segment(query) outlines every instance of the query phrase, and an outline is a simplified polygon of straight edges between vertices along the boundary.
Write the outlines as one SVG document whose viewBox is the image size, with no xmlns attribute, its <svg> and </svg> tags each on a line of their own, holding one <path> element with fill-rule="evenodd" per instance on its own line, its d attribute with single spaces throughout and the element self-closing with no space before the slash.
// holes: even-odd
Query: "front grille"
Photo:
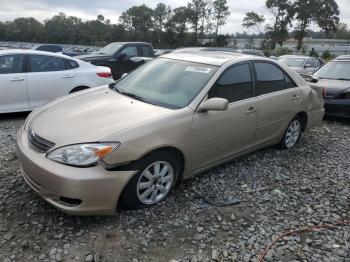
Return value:
<svg viewBox="0 0 350 262">
<path fill-rule="evenodd" d="M 28 139 L 30 144 L 32 148 L 39 152 L 44 153 L 48 151 L 50 149 L 55 145 L 54 143 L 47 140 L 39 136 L 34 132 L 30 129 L 29 128 L 28 135 Z"/>
</svg>

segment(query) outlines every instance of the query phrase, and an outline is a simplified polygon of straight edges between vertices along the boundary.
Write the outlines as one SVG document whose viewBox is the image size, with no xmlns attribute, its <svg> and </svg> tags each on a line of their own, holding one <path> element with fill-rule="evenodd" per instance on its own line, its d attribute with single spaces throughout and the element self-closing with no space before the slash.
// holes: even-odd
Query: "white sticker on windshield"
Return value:
<svg viewBox="0 0 350 262">
<path fill-rule="evenodd" d="M 211 71 L 211 68 L 206 67 L 194 66 L 188 66 L 185 70 L 185 71 L 190 72 L 204 73 L 207 74 Z"/>
</svg>

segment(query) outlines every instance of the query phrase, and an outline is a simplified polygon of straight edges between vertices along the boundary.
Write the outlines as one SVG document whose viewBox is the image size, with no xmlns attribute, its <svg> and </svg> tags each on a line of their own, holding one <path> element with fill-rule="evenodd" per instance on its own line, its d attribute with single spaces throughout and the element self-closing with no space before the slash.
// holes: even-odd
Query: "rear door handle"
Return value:
<svg viewBox="0 0 350 262">
<path fill-rule="evenodd" d="M 295 101 L 299 99 L 301 97 L 295 94 L 293 96 L 292 94 L 291 101 Z"/>
<path fill-rule="evenodd" d="M 247 115 L 254 114 L 256 112 L 256 108 L 252 107 L 250 107 L 246 112 Z"/>
<path fill-rule="evenodd" d="M 64 75 L 63 78 L 73 78 L 75 76 L 73 75 Z"/>
<path fill-rule="evenodd" d="M 13 78 L 9 80 L 12 81 L 14 82 L 17 81 L 24 81 L 24 78 L 23 78 L 17 77 L 19 78 Z"/>
</svg>

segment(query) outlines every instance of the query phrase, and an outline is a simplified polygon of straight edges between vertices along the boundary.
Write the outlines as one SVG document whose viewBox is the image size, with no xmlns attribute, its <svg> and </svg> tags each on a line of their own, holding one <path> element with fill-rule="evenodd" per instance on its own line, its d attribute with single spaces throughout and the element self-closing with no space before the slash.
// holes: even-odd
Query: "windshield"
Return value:
<svg viewBox="0 0 350 262">
<path fill-rule="evenodd" d="M 318 76 L 321 79 L 327 79 L 346 80 L 350 80 L 350 74 L 349 76 L 350 68 L 350 62 L 329 62 L 317 71 L 314 75 Z"/>
<path fill-rule="evenodd" d="M 119 43 L 111 43 L 106 46 L 98 50 L 97 53 L 99 54 L 114 55 L 123 45 Z"/>
<path fill-rule="evenodd" d="M 146 102 L 173 109 L 182 108 L 188 105 L 209 81 L 217 70 L 219 67 L 208 65 L 163 58 L 158 58 L 144 65 L 125 78 L 116 83 L 115 88 L 116 91 L 120 92 Z"/>
<path fill-rule="evenodd" d="M 283 63 L 289 67 L 303 67 L 305 60 L 304 58 L 283 58 L 278 60 Z"/>
</svg>

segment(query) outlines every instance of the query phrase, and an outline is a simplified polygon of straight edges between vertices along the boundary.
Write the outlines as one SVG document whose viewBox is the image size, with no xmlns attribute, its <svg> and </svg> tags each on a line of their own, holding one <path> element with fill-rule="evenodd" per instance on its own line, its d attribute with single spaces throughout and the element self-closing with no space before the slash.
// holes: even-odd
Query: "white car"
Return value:
<svg viewBox="0 0 350 262">
<path fill-rule="evenodd" d="M 99 67 L 64 55 L 32 50 L 2 50 L 0 53 L 0 113 L 30 111 L 35 108 L 53 100 L 61 96 L 81 90 L 110 84 L 114 82 L 110 68 L 106 67 Z"/>
</svg>

